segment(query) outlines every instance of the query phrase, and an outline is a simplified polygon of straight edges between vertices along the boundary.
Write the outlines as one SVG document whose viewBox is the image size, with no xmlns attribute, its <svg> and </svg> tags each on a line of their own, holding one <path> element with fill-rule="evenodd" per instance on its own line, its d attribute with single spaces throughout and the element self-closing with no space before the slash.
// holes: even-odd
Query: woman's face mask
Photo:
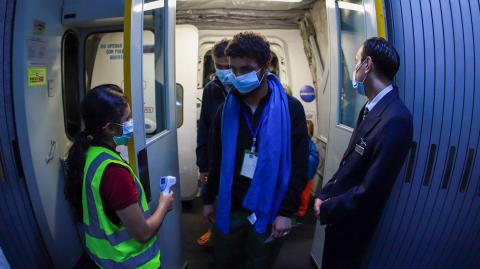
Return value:
<svg viewBox="0 0 480 269">
<path fill-rule="evenodd" d="M 234 87 L 238 90 L 239 93 L 244 94 L 250 93 L 259 87 L 265 76 L 265 72 L 261 77 L 260 81 L 257 74 L 263 69 L 260 69 L 256 71 L 252 71 L 246 74 L 239 76 L 235 76 L 232 72 L 231 77 L 231 83 L 232 81 Z"/>
<path fill-rule="evenodd" d="M 133 121 L 133 119 L 131 119 L 121 124 L 115 123 L 116 124 L 120 126 L 122 126 L 122 135 L 120 136 L 114 136 L 113 138 L 114 142 L 117 146 L 119 145 L 123 145 L 127 144 L 130 138 L 132 137 L 134 128 Z"/>
</svg>

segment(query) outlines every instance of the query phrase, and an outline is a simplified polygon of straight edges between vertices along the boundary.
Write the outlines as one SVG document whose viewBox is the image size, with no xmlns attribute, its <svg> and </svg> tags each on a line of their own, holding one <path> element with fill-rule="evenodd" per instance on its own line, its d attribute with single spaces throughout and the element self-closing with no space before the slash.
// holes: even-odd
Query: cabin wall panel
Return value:
<svg viewBox="0 0 480 269">
<path fill-rule="evenodd" d="M 46 268 L 51 267 L 51 262 L 46 250 L 37 222 L 34 216 L 31 202 L 27 192 L 21 164 L 17 162 L 14 151 L 16 136 L 12 104 L 12 52 L 14 48 L 12 44 L 14 25 L 15 0 L 0 0 L 0 60 L 2 67 L 0 74 L 0 127 L 0 171 L 0 221 L 1 225 L 0 234 L 0 247 L 3 251 L 9 264 L 13 268 Z"/>
<path fill-rule="evenodd" d="M 480 237 L 480 160 L 478 152 L 480 141 L 480 88 L 478 82 L 480 70 L 480 29 L 474 26 L 479 24 L 479 3 L 475 1 L 452 0 L 448 1 L 436 0 L 424 1 L 385 1 L 387 10 L 391 41 L 398 50 L 402 64 L 396 80 L 405 103 L 412 113 L 414 120 L 414 141 L 417 145 L 411 180 L 406 178 L 405 167 L 395 184 L 365 262 L 365 268 L 477 268 L 480 261 L 478 241 Z"/>
<path fill-rule="evenodd" d="M 20 154 L 25 173 L 26 186 L 33 206 L 35 216 L 47 248 L 56 268 L 69 268 L 73 266 L 83 252 L 69 206 L 64 196 L 64 177 L 61 159 L 67 152 L 70 142 L 67 138 L 65 132 L 63 114 L 61 63 L 61 49 L 62 37 L 65 30 L 61 23 L 62 7 L 62 0 L 32 1 L 18 1 L 15 16 L 15 28 L 13 44 L 15 49 L 13 55 L 13 77 L 15 120 L 17 127 Z M 32 67 L 46 68 L 46 84 L 38 86 L 29 86 L 27 82 L 28 69 Z M 33 48 L 32 39 L 40 40 L 46 47 L 42 52 L 44 56 L 33 59 L 28 52 Z M 34 25 L 36 21 L 42 22 L 45 27 L 39 34 L 34 31 Z"/>
</svg>

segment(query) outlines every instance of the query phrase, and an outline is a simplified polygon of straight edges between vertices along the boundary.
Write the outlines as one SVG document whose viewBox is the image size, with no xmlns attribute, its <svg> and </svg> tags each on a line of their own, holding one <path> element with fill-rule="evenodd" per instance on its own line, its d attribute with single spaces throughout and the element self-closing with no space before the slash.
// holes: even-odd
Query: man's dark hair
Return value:
<svg viewBox="0 0 480 269">
<path fill-rule="evenodd" d="M 400 58 L 397 52 L 394 47 L 387 42 L 384 38 L 378 37 L 374 37 L 366 40 L 363 44 L 362 61 L 369 55 L 375 65 L 375 71 L 392 81 L 399 68 L 400 64 Z"/>
<path fill-rule="evenodd" d="M 271 58 L 270 53 L 270 45 L 266 38 L 261 35 L 257 33 L 251 32 L 242 32 L 235 35 L 228 45 L 225 51 L 226 56 L 231 57 L 250 58 L 255 60 L 261 67 L 265 66 L 269 62 Z"/>
<path fill-rule="evenodd" d="M 215 58 L 224 57 L 225 57 L 225 50 L 230 40 L 224 39 L 220 41 L 216 43 L 215 43 L 212 49 L 212 53 Z"/>
</svg>

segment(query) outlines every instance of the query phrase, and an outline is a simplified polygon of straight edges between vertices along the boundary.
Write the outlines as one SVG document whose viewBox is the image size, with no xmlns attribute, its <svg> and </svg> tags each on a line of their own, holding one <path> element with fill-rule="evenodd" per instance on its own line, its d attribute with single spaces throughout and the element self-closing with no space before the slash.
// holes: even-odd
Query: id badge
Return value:
<svg viewBox="0 0 480 269">
<path fill-rule="evenodd" d="M 365 138 L 361 138 L 360 144 L 356 144 L 355 149 L 356 152 L 362 156 L 364 155 L 365 148 L 367 145 L 366 139 Z"/>
<path fill-rule="evenodd" d="M 253 213 L 247 217 L 248 221 L 253 225 L 254 225 L 257 219 L 255 213 Z"/>
<path fill-rule="evenodd" d="M 365 148 L 360 145 L 357 144 L 355 147 L 355 151 L 362 156 L 363 156 Z"/>
<path fill-rule="evenodd" d="M 251 150 L 246 150 L 245 152 L 241 170 L 240 175 L 241 175 L 250 179 L 253 179 L 254 173 L 257 165 L 258 157 L 256 153 L 249 151 Z"/>
</svg>

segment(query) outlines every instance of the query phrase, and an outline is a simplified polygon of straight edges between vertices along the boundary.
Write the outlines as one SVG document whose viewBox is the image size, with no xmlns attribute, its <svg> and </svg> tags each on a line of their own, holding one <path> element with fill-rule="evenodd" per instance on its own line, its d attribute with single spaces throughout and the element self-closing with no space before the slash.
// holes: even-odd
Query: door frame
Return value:
<svg viewBox="0 0 480 269">
<path fill-rule="evenodd" d="M 342 85 L 342 66 L 338 64 L 342 56 L 339 49 L 340 41 L 340 12 L 338 1 L 332 0 L 326 0 L 327 10 L 327 16 L 329 37 L 337 37 L 335 38 L 330 38 L 329 46 L 330 64 L 330 101 L 331 105 L 330 112 L 330 121 L 328 133 L 329 138 L 335 137 L 335 139 L 329 139 L 327 147 L 326 154 L 324 177 L 326 180 L 322 184 L 326 184 L 336 171 L 353 132 L 353 128 L 339 123 L 340 114 L 340 97 Z M 383 0 L 363 0 L 363 4 L 365 11 L 365 39 L 379 34 L 377 31 L 377 14 L 383 14 L 383 8 L 380 13 L 375 11 L 379 1 L 382 8 L 383 6 Z"/>
<path fill-rule="evenodd" d="M 0 5 L 2 12 L 0 16 L 0 27 L 1 31 L 0 48 L 3 67 L 0 71 L 0 127 L 0 152 L 0 215 L 2 219 L 8 219 L 10 223 L 2 223 L 2 235 L 0 239 L 0 247 L 10 266 L 15 267 L 53 267 L 53 261 L 48 251 L 33 204 L 27 188 L 27 183 L 19 146 L 18 133 L 15 117 L 14 102 L 14 53 L 15 11 L 18 3 L 14 0 L 0 0 Z"/>
<path fill-rule="evenodd" d="M 339 103 L 342 84 L 341 71 L 342 66 L 339 66 L 339 59 L 341 59 L 341 51 L 339 50 L 340 38 L 340 17 L 338 1 L 334 0 L 326 0 L 328 30 L 329 44 L 329 81 L 326 89 L 330 92 L 330 107 L 328 131 L 328 141 L 326 149 L 323 186 L 332 178 L 338 167 L 353 132 L 353 128 L 339 124 Z M 384 10 L 384 0 L 363 0 L 363 6 L 365 10 L 365 39 L 374 36 L 380 36 L 386 38 Z M 325 234 L 325 227 L 318 222 L 316 224 L 314 238 L 312 245 L 311 257 L 320 269 L 322 263 Z"/>
</svg>

